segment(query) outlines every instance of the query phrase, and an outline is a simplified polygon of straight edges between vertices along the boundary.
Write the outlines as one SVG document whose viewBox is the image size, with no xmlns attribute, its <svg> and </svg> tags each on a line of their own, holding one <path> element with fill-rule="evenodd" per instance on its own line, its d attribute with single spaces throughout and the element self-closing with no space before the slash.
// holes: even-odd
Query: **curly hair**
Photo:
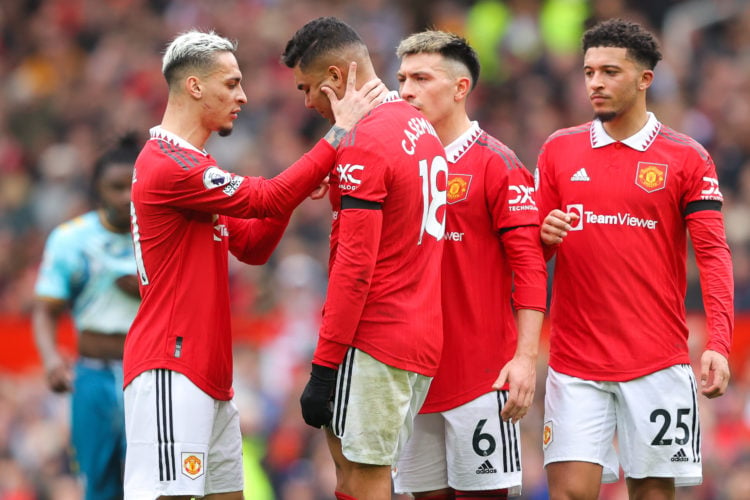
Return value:
<svg viewBox="0 0 750 500">
<path fill-rule="evenodd" d="M 334 17 L 320 17 L 309 22 L 299 29 L 287 43 L 285 50 L 281 57 L 282 62 L 288 67 L 293 68 L 298 65 L 303 70 L 307 68 L 320 57 L 353 46 L 358 46 L 367 51 L 366 46 L 356 31 L 346 23 Z"/>
<path fill-rule="evenodd" d="M 659 49 L 659 45 L 653 34 L 646 30 L 639 24 L 621 19 L 610 19 L 597 24 L 585 32 L 582 39 L 582 48 L 584 53 L 591 47 L 614 47 L 627 49 L 627 55 L 640 64 L 653 70 L 658 62 L 663 58 Z"/>
</svg>

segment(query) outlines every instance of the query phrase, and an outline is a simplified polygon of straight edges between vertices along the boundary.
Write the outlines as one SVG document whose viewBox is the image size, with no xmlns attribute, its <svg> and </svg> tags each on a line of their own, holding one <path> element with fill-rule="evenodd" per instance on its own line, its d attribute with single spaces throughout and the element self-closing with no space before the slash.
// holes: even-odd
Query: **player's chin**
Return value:
<svg viewBox="0 0 750 500">
<path fill-rule="evenodd" d="M 229 126 L 220 127 L 218 131 L 218 135 L 222 137 L 224 137 L 228 136 L 232 133 L 233 129 L 233 125 L 229 125 Z"/>
</svg>

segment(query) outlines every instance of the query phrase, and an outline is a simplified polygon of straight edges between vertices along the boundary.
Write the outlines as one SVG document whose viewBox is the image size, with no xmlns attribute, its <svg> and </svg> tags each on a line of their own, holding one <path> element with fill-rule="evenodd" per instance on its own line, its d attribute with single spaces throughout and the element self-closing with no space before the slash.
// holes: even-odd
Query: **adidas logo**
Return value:
<svg viewBox="0 0 750 500">
<path fill-rule="evenodd" d="M 476 474 L 490 474 L 497 473 L 497 471 L 494 467 L 490 462 L 489 460 L 485 460 L 476 470 Z"/>
<path fill-rule="evenodd" d="M 587 173 L 585 168 L 582 168 L 576 172 L 571 178 L 570 180 L 573 181 L 590 181 L 590 178 Z"/>
<path fill-rule="evenodd" d="M 671 457 L 671 461 L 674 462 L 686 462 L 689 460 L 686 454 L 682 448 L 680 450 Z"/>
</svg>

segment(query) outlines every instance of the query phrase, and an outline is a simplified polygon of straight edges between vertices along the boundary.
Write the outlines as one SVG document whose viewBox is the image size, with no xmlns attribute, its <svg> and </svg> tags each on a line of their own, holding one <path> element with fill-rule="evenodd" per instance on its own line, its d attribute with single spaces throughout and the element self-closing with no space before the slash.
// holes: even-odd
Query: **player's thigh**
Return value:
<svg viewBox="0 0 750 500">
<path fill-rule="evenodd" d="M 444 418 L 441 413 L 428 413 L 416 415 L 412 434 L 403 448 L 400 455 L 396 466 L 393 470 L 393 476 L 394 488 L 397 493 L 410 493 L 441 490 L 449 486 L 448 481 L 446 455 L 446 444 Z"/>
<path fill-rule="evenodd" d="M 508 391 L 492 391 L 456 408 L 443 412 L 445 418 L 448 480 L 450 486 L 456 490 L 469 491 L 478 491 L 508 489 L 510 495 L 520 495 L 521 485 L 522 464 L 519 421 L 515 423 L 503 421 L 500 414 L 508 398 Z"/>
<path fill-rule="evenodd" d="M 198 388 L 184 375 L 168 370 L 150 370 L 136 377 L 125 389 L 125 404 L 127 447 L 125 474 L 125 500 L 146 500 L 158 496 L 178 496 L 187 495 L 199 497 L 209 494 L 243 491 L 243 479 L 239 417 L 232 401 L 216 401 Z"/>
<path fill-rule="evenodd" d="M 612 383 L 589 381 L 559 373 L 549 367 L 546 383 L 543 438 L 544 466 L 557 462 L 586 462 L 601 465 L 602 476 L 594 476 L 594 482 L 615 482 L 619 476 L 619 464 L 614 443 L 614 439 L 617 422 L 617 400 L 611 391 Z"/>
<path fill-rule="evenodd" d="M 702 479 L 701 460 L 700 425 L 696 381 L 690 365 L 675 365 L 649 375 L 619 384 L 618 388 L 622 409 L 618 416 L 618 435 L 622 466 L 626 477 L 640 479 L 649 477 L 660 478 L 675 478 L 675 483 L 679 486 L 699 485 Z"/>
<path fill-rule="evenodd" d="M 412 432 L 413 420 L 425 399 L 431 378 L 387 365 L 358 349 L 350 349 L 340 367 L 334 396 L 332 428 L 334 434 L 340 439 L 343 454 L 351 462 L 374 465 L 393 465 Z"/>
</svg>

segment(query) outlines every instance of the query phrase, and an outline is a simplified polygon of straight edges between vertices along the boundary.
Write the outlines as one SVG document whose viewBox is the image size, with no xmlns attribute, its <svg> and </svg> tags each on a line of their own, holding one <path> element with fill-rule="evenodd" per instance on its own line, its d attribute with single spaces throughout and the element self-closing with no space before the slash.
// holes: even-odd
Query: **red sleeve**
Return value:
<svg viewBox="0 0 750 500">
<path fill-rule="evenodd" d="M 531 309 L 543 312 L 546 310 L 547 286 L 547 272 L 546 265 L 543 255 L 538 226 L 522 226 L 504 232 L 501 237 L 513 274 L 514 289 L 512 297 L 515 309 Z"/>
<path fill-rule="evenodd" d="M 336 151 L 327 141 L 321 139 L 316 146 L 297 161 L 272 179 L 236 175 L 220 169 L 210 157 L 203 158 L 198 168 L 186 168 L 175 160 L 175 154 L 165 156 L 172 166 L 165 174 L 155 181 L 150 193 L 150 203 L 166 205 L 208 213 L 215 213 L 240 218 L 284 217 L 291 213 L 322 181 L 329 173 L 335 161 Z"/>
<path fill-rule="evenodd" d="M 313 359 L 313 363 L 337 369 L 352 343 L 369 292 L 376 261 L 382 226 L 382 211 L 366 209 L 346 209 L 340 211 L 338 245 L 331 270 L 318 343 Z"/>
<path fill-rule="evenodd" d="M 542 147 L 537 160 L 537 166 L 534 173 L 535 185 L 535 199 L 538 207 L 539 223 L 537 230 L 537 238 L 541 239 L 540 231 L 544 220 L 549 213 L 554 209 L 560 208 L 560 204 L 559 195 L 555 189 L 553 169 L 554 165 L 549 158 L 550 154 L 548 150 L 549 138 Z M 559 245 L 543 245 L 543 253 L 545 261 L 549 261 L 556 253 Z"/>
<path fill-rule="evenodd" d="M 259 178 L 248 178 L 251 186 L 255 185 L 255 194 L 251 196 L 251 216 L 263 217 L 272 216 L 287 216 L 317 187 L 329 173 L 335 161 L 336 150 L 326 141 L 321 139 L 314 148 L 285 170 L 270 180 Z"/>
<path fill-rule="evenodd" d="M 695 254 L 699 272 L 704 306 L 706 314 L 708 330 L 708 340 L 706 348 L 718 352 L 726 357 L 729 355 L 734 325 L 734 287 L 731 254 L 726 240 L 722 213 L 714 210 L 703 210 L 687 215 L 687 224 Z"/>
<path fill-rule="evenodd" d="M 229 251 L 241 261 L 253 265 L 260 265 L 266 263 L 280 241 L 289 222 L 289 217 L 257 219 L 240 219 L 228 217 L 227 222 L 229 234 Z"/>
</svg>

